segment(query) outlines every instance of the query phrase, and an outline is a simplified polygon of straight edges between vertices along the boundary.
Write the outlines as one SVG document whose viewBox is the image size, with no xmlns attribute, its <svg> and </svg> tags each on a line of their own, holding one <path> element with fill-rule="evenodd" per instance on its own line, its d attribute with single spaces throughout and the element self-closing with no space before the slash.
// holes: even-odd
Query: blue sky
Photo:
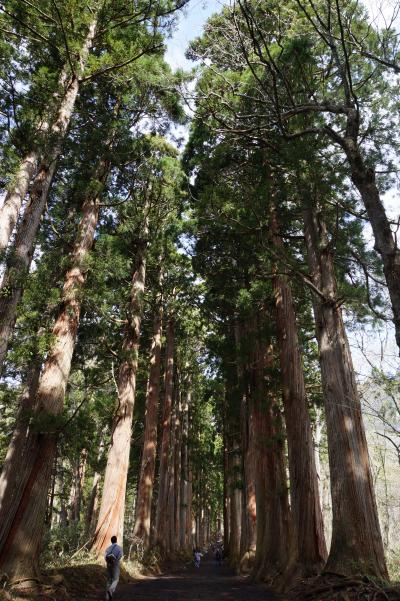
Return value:
<svg viewBox="0 0 400 601">
<path fill-rule="evenodd" d="M 208 17 L 214 13 L 220 11 L 223 4 L 223 0 L 191 0 L 186 8 L 179 13 L 179 21 L 173 36 L 168 40 L 166 58 L 172 68 L 179 68 L 189 69 L 193 68 L 193 62 L 185 60 L 185 53 L 190 41 L 200 35 L 203 27 Z"/>
</svg>

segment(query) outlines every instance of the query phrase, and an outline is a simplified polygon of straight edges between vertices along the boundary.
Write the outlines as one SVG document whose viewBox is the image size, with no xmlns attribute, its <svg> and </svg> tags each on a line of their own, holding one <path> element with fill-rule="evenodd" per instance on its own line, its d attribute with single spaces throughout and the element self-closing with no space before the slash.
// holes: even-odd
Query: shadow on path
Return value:
<svg viewBox="0 0 400 601">
<path fill-rule="evenodd" d="M 191 566 L 186 569 L 176 573 L 155 578 L 150 578 L 119 586 L 114 596 L 114 601 L 278 601 L 276 597 L 263 585 L 250 583 L 247 579 L 236 576 L 232 570 L 224 566 L 217 566 L 210 559 L 202 562 L 201 568 L 197 569 Z"/>
</svg>

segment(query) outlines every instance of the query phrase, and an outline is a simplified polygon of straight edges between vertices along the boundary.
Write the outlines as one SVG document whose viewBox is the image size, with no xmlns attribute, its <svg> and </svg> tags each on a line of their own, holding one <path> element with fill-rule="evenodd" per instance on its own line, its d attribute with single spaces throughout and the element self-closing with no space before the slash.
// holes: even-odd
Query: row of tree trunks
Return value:
<svg viewBox="0 0 400 601">
<path fill-rule="evenodd" d="M 42 215 L 46 205 L 52 180 L 56 169 L 56 163 L 61 153 L 63 142 L 70 123 L 79 89 L 80 76 L 84 69 L 96 33 L 97 19 L 95 18 L 90 25 L 85 41 L 80 52 L 76 73 L 65 82 L 65 92 L 56 117 L 50 128 L 52 140 L 43 157 L 33 180 L 29 200 L 22 220 L 17 230 L 15 242 L 7 260 L 7 265 L 0 288 L 0 374 L 2 370 L 8 346 L 15 324 L 17 307 L 22 296 L 26 277 L 29 271 L 34 251 L 34 246 Z M 13 220 L 10 215 L 18 209 L 18 204 L 26 194 L 25 185 L 29 183 L 30 171 L 35 171 L 36 159 L 29 157 L 23 162 L 26 172 L 18 177 L 19 192 L 14 194 L 13 210 L 5 218 L 8 225 L 6 229 L 9 233 Z"/>
<path fill-rule="evenodd" d="M 175 323 L 171 317 L 167 326 L 167 339 L 165 367 L 165 383 L 164 406 L 162 425 L 162 442 L 160 452 L 159 487 L 157 502 L 157 517 L 156 534 L 152 542 L 158 545 L 164 557 L 174 556 L 178 551 L 191 549 L 192 541 L 192 476 L 190 468 L 190 455 L 188 443 L 189 433 L 189 415 L 191 400 L 191 388 L 190 378 L 183 379 L 174 358 L 175 336 Z"/>
<path fill-rule="evenodd" d="M 97 554 L 101 555 L 109 544 L 112 536 L 116 535 L 119 541 L 123 541 L 126 488 L 129 463 L 131 436 L 136 389 L 136 382 L 143 301 L 146 273 L 146 261 L 148 242 L 148 204 L 144 208 L 145 221 L 142 231 L 142 236 L 136 256 L 136 264 L 133 271 L 130 302 L 122 347 L 122 361 L 119 369 L 118 384 L 118 402 L 113 423 L 110 447 L 108 451 L 101 505 L 95 534 L 92 547 Z"/>
<path fill-rule="evenodd" d="M 89 191 L 82 208 L 82 216 L 78 229 L 77 237 L 71 257 L 70 267 L 66 275 L 59 311 L 53 329 L 53 344 L 42 369 L 40 380 L 34 399 L 29 401 L 29 405 L 35 408 L 35 423 L 20 430 L 20 435 L 24 440 L 21 453 L 21 444 L 15 444 L 14 449 L 19 451 L 18 457 L 14 454 L 9 459 L 13 469 L 13 476 L 7 479 L 2 475 L 0 506 L 0 567 L 12 578 L 37 576 L 38 570 L 37 563 L 45 518 L 48 491 L 57 442 L 58 417 L 63 408 L 64 397 L 70 371 L 81 307 L 81 294 L 86 280 L 87 260 L 93 243 L 99 215 L 100 196 Z M 108 162 L 103 158 L 99 163 L 96 173 L 104 185 L 109 169 Z"/>
</svg>

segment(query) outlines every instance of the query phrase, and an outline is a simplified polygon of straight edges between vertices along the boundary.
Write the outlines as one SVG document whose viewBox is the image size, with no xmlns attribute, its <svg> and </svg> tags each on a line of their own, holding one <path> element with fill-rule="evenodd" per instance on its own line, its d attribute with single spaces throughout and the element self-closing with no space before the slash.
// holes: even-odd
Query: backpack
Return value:
<svg viewBox="0 0 400 601">
<path fill-rule="evenodd" d="M 117 559 L 114 553 L 110 552 L 110 553 L 106 555 L 106 562 L 108 566 L 113 566 L 117 563 Z"/>
<path fill-rule="evenodd" d="M 113 551 L 114 551 L 114 545 L 113 547 L 105 557 L 107 565 L 111 567 L 117 564 L 117 558 Z"/>
</svg>

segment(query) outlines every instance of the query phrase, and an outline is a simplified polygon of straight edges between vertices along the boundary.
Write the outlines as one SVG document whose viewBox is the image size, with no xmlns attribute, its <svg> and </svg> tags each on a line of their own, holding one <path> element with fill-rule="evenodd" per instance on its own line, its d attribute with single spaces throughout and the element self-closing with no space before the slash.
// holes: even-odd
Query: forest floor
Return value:
<svg viewBox="0 0 400 601">
<path fill-rule="evenodd" d="M 263 584 L 255 584 L 248 578 L 236 574 L 234 570 L 225 565 L 218 567 L 212 559 L 204 558 L 200 569 L 196 569 L 192 562 L 164 566 L 164 573 L 132 576 L 122 567 L 120 581 L 113 601 L 400 601 L 400 586 L 383 587 L 367 579 L 352 579 L 329 574 L 301 582 L 285 595 L 276 595 Z M 0 601 L 105 601 L 106 571 L 104 565 L 87 563 L 48 571 L 40 590 L 10 593 L 0 589 Z"/>
<path fill-rule="evenodd" d="M 114 595 L 114 601 L 281 601 L 283 597 L 277 597 L 263 585 L 251 583 L 247 578 L 235 575 L 234 570 L 225 565 L 217 566 L 213 560 L 206 558 L 199 569 L 195 568 L 192 563 L 168 566 L 164 574 L 143 576 L 132 578 L 122 567 L 120 582 Z M 106 568 L 97 564 L 87 564 L 54 570 L 48 573 L 48 584 L 39 592 L 33 593 L 33 591 L 11 595 L 0 590 L 0 600 L 9 601 L 105 601 Z"/>
<path fill-rule="evenodd" d="M 171 574 L 137 580 L 132 583 L 120 585 L 114 597 L 115 601 L 277 601 L 277 597 L 272 594 L 265 586 L 249 582 L 246 578 L 236 576 L 233 570 L 225 566 L 217 566 L 213 560 L 206 559 L 198 570 L 192 564 Z"/>
</svg>

